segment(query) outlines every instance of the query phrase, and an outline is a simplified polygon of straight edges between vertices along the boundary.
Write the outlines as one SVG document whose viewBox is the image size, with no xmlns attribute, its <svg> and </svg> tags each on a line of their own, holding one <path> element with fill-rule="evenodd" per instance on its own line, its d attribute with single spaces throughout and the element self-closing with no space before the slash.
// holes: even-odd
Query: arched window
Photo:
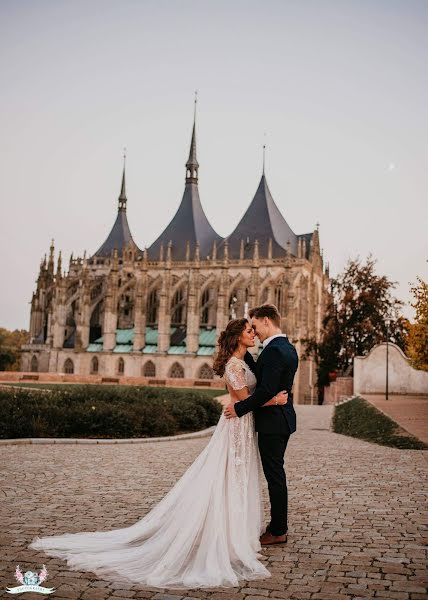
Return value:
<svg viewBox="0 0 428 600">
<path fill-rule="evenodd" d="M 99 362 L 97 357 L 96 356 L 92 358 L 91 363 L 91 368 L 90 370 L 91 374 L 97 374 L 99 370 Z"/>
<path fill-rule="evenodd" d="M 147 300 L 147 325 L 156 325 L 158 320 L 159 297 L 159 293 L 158 289 L 153 289 L 150 293 Z"/>
<path fill-rule="evenodd" d="M 213 379 L 214 375 L 212 368 L 206 363 L 201 366 L 199 370 L 198 377 L 200 379 Z"/>
<path fill-rule="evenodd" d="M 260 303 L 263 304 L 267 303 L 269 300 L 269 287 L 267 286 L 264 288 L 263 288 L 260 299 Z"/>
<path fill-rule="evenodd" d="M 282 300 L 283 296 L 282 292 L 282 288 L 281 284 L 278 284 L 275 288 L 274 299 L 274 303 L 280 312 L 282 311 Z"/>
<path fill-rule="evenodd" d="M 200 324 L 202 325 L 206 325 L 208 324 L 209 316 L 209 308 L 210 292 L 209 288 L 208 288 L 204 290 L 204 291 L 201 298 L 201 313 Z"/>
<path fill-rule="evenodd" d="M 183 288 L 179 288 L 175 293 L 171 305 L 171 325 L 175 326 L 180 325 L 184 325 L 186 320 L 185 310 L 186 304 L 186 300 Z"/>
<path fill-rule="evenodd" d="M 124 374 L 125 368 L 125 363 L 123 358 L 121 356 L 118 360 L 117 367 L 117 373 L 121 375 Z"/>
<path fill-rule="evenodd" d="M 69 358 L 67 358 L 64 363 L 64 372 L 67 374 L 73 374 L 74 372 L 74 366 L 73 361 Z"/>
<path fill-rule="evenodd" d="M 184 378 L 184 370 L 182 366 L 178 363 L 176 362 L 171 366 L 169 377 L 172 378 Z"/>
<path fill-rule="evenodd" d="M 151 361 L 147 361 L 149 362 L 146 362 L 143 368 L 143 376 L 148 377 L 155 377 L 156 375 L 156 369 L 155 364 Z"/>
<path fill-rule="evenodd" d="M 38 360 L 36 355 L 33 355 L 32 359 L 31 360 L 31 371 L 34 372 L 38 372 Z"/>
</svg>

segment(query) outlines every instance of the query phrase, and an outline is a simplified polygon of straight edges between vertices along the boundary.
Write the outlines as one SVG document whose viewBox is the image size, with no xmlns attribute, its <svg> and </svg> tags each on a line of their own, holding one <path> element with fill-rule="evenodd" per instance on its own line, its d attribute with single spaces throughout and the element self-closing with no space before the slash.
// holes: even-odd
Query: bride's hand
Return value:
<svg viewBox="0 0 428 600">
<path fill-rule="evenodd" d="M 280 391 L 273 399 L 275 403 L 276 400 L 276 404 L 279 405 L 283 405 L 287 404 L 288 400 L 288 392 L 286 391 Z"/>
</svg>

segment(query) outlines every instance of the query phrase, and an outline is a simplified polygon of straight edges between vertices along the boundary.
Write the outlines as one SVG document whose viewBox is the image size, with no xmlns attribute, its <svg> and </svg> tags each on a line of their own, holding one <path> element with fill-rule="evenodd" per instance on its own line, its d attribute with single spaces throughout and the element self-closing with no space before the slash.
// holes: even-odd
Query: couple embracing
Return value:
<svg viewBox="0 0 428 600">
<path fill-rule="evenodd" d="M 243 580 L 270 578 L 270 573 L 260 559 L 262 546 L 285 543 L 287 539 L 287 488 L 284 467 L 284 455 L 289 437 L 296 429 L 296 419 L 291 392 L 298 361 L 296 350 L 280 328 L 280 316 L 275 306 L 266 304 L 250 310 L 250 318 L 236 319 L 229 322 L 219 339 L 219 350 L 214 362 L 214 371 L 225 379 L 231 400 L 223 412 L 208 444 L 173 487 L 152 510 L 132 526 L 106 531 L 72 533 L 35 539 L 29 547 L 66 560 L 72 570 L 93 571 L 97 576 L 158 588 L 181 589 L 237 586 Z M 271 507 L 269 524 L 265 526 L 261 490 L 262 469 L 267 480 Z M 256 363 L 248 351 L 254 344 L 255 335 L 263 343 L 263 349 Z"/>
</svg>

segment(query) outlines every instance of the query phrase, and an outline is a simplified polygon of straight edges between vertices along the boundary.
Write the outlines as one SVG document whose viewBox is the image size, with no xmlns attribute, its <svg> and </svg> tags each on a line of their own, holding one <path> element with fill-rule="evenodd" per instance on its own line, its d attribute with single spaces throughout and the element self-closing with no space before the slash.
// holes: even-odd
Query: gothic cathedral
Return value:
<svg viewBox="0 0 428 600">
<path fill-rule="evenodd" d="M 30 342 L 22 348 L 22 370 L 97 376 L 107 379 L 140 378 L 141 383 L 157 384 L 169 379 L 191 380 L 190 385 L 209 385 L 214 376 L 211 366 L 219 333 L 231 318 L 244 316 L 248 308 L 266 302 L 275 303 L 283 319 L 282 327 L 302 355 L 301 339 L 312 337 L 319 338 L 328 290 L 328 267 L 324 268 L 317 227 L 313 232 L 297 235 L 292 231 L 272 198 L 264 172 L 254 197 L 234 231 L 224 239 L 214 231 L 203 210 L 198 191 L 198 163 L 196 155 L 196 135 L 194 122 L 182 201 L 173 219 L 150 247 L 141 250 L 133 240 L 128 223 L 124 167 L 116 220 L 106 240 L 91 257 L 70 257 L 68 272 L 62 271 L 61 252 L 55 269 L 53 242 L 48 257 L 42 261 L 35 291 L 31 299 Z M 301 360 L 294 387 L 295 402 L 316 403 L 316 375 L 313 360 Z"/>
</svg>

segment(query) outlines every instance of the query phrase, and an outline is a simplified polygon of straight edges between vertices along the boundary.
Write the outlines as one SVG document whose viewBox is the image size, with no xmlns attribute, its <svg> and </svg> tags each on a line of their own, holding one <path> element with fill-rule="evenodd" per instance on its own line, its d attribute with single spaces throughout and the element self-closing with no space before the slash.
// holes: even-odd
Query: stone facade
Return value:
<svg viewBox="0 0 428 600">
<path fill-rule="evenodd" d="M 107 239 L 97 252 L 89 258 L 71 256 L 67 272 L 63 272 L 61 252 L 55 265 L 53 241 L 49 256 L 42 261 L 31 303 L 30 332 L 31 342 L 22 349 L 22 371 L 130 377 L 145 377 L 181 379 L 213 379 L 212 360 L 218 335 L 231 318 L 245 316 L 249 307 L 268 302 L 276 304 L 281 312 L 283 329 L 301 352 L 301 338 L 319 337 L 328 286 L 328 268 L 324 268 L 317 227 L 311 234 L 295 235 L 286 223 L 271 197 L 264 173 L 255 196 L 243 218 L 231 235 L 223 240 L 208 223 L 199 200 L 195 129 L 194 124 L 190 154 L 186 166 L 186 185 L 181 205 L 168 227 L 150 247 L 141 251 L 131 236 L 126 215 L 125 168 L 123 174 L 116 221 Z M 301 360 L 293 391 L 297 402 L 316 402 L 316 383 L 314 363 L 310 360 Z"/>
</svg>

